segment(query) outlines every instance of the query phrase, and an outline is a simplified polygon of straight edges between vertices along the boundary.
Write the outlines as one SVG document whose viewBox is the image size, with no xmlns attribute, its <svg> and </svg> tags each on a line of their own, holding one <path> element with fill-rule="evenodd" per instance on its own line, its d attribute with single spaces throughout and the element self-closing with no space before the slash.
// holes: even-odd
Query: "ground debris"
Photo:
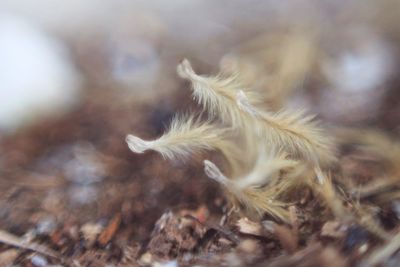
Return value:
<svg viewBox="0 0 400 267">
<path fill-rule="evenodd" d="M 80 230 L 82 234 L 85 241 L 85 247 L 89 248 L 93 246 L 94 242 L 95 243 L 98 236 L 102 231 L 103 230 L 103 226 L 101 224 L 95 223 L 87 223 L 83 225 Z"/>
<path fill-rule="evenodd" d="M 34 251 L 50 257 L 56 258 L 60 258 L 59 254 L 46 246 L 41 244 L 38 244 L 34 242 L 27 242 L 24 240 L 14 235 L 2 230 L 0 230 L 0 242 L 9 245 L 28 250 Z"/>
<path fill-rule="evenodd" d="M 250 220 L 228 204 L 215 184 L 203 178 L 203 171 L 197 162 L 167 162 L 150 152 L 138 157 L 130 153 L 123 141 L 125 134 L 133 129 L 149 139 L 160 134 L 166 121 L 174 111 L 183 105 L 179 96 L 171 107 L 160 106 L 155 112 L 152 107 L 120 103 L 112 94 L 99 91 L 95 98 L 91 93 L 82 107 L 62 118 L 34 126 L 19 134 L 0 140 L 0 147 L 3 152 L 0 159 L 0 213 L 0 247 L 0 267 L 8 265 L 36 267 L 43 265 L 68 267 L 189 266 L 274 266 L 278 267 L 295 266 L 343 267 L 348 266 L 397 266 L 400 258 L 398 236 L 400 216 L 398 173 L 387 172 L 384 161 L 367 151 L 356 148 L 354 143 L 344 142 L 338 152 L 338 163 L 332 169 L 332 184 L 344 213 L 351 213 L 350 220 L 339 218 L 315 191 L 308 187 L 296 189 L 284 208 L 288 213 L 288 221 L 284 223 L 268 216 Z"/>
<path fill-rule="evenodd" d="M 169 211 L 163 214 L 156 224 L 151 236 L 152 236 L 148 246 L 148 250 L 151 254 L 163 259 L 174 258 L 183 253 L 188 252 L 193 252 L 196 248 L 207 229 L 196 220 L 189 217 L 178 216 Z"/>
<path fill-rule="evenodd" d="M 335 248 L 331 247 L 323 247 L 321 244 L 317 243 L 308 246 L 308 247 L 290 256 L 283 256 L 269 262 L 267 266 L 272 267 L 288 267 L 292 266 L 307 267 L 317 266 L 334 267 L 343 267 L 348 266 L 346 260 Z M 263 266 L 262 264 L 255 266 L 259 267 Z"/>
<path fill-rule="evenodd" d="M 240 233 L 245 234 L 255 235 L 257 236 L 262 235 L 263 228 L 261 224 L 250 220 L 246 217 L 239 219 L 236 224 Z"/>
<path fill-rule="evenodd" d="M 320 233 L 320 236 L 323 237 L 338 239 L 343 239 L 345 236 L 347 232 L 348 227 L 338 221 L 327 221 L 323 226 Z"/>
<path fill-rule="evenodd" d="M 16 249 L 8 249 L 0 253 L 0 266 L 3 267 L 11 265 L 18 256 L 21 253 Z"/>
</svg>

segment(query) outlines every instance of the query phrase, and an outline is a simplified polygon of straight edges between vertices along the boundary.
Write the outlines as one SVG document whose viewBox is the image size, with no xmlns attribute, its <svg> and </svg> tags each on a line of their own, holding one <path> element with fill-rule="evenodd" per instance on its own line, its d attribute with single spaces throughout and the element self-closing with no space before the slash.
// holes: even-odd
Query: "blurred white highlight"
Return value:
<svg viewBox="0 0 400 267">
<path fill-rule="evenodd" d="M 20 18 L 2 14 L 0 18 L 0 95 L 1 102 L 0 117 L 0 131 L 11 132 L 26 123 L 36 119 L 46 117 L 65 112 L 78 100 L 80 79 L 62 44 L 31 23 Z"/>
</svg>

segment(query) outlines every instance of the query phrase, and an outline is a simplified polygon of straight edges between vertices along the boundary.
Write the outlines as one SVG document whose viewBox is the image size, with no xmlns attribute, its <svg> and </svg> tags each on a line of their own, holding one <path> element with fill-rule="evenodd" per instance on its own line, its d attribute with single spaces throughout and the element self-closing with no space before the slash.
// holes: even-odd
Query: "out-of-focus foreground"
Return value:
<svg viewBox="0 0 400 267">
<path fill-rule="evenodd" d="M 395 0 L 368 1 L 179 1 L 68 1 L 63 3 L 47 0 L 2 0 L 0 15 L 0 224 L 0 266 L 228 266 L 376 266 L 396 266 L 400 258 L 400 145 L 399 141 L 400 103 L 400 26 L 400 2 Z M 176 75 L 176 66 L 185 58 L 189 58 L 197 72 L 212 76 L 220 72 L 227 75 L 235 74 L 244 86 L 261 94 L 260 105 L 269 111 L 305 109 L 311 114 L 316 114 L 327 134 L 336 140 L 332 153 L 337 155 L 337 162 L 329 169 L 327 185 L 302 187 L 285 195 L 287 221 L 265 214 L 260 218 L 247 218 L 245 213 L 231 209 L 231 203 L 218 185 L 204 174 L 202 159 L 222 160 L 213 152 L 170 162 L 153 152 L 137 155 L 132 153 L 125 142 L 125 135 L 132 133 L 148 140 L 160 137 L 175 113 L 198 113 L 200 109 L 192 100 L 190 84 Z"/>
</svg>

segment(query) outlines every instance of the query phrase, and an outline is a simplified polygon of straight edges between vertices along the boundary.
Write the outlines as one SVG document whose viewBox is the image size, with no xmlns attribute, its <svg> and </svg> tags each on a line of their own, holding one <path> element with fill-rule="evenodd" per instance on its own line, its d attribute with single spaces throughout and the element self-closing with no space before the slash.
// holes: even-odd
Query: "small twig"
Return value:
<svg viewBox="0 0 400 267">
<path fill-rule="evenodd" d="M 23 249 L 28 250 L 34 251 L 44 255 L 49 256 L 53 258 L 59 259 L 60 257 L 58 253 L 54 251 L 43 245 L 32 242 L 27 242 L 22 239 L 19 237 L 5 231 L 1 230 L 0 231 L 0 242 L 8 245 Z"/>
<path fill-rule="evenodd" d="M 382 247 L 374 252 L 368 259 L 366 262 L 369 266 L 374 266 L 386 260 L 393 254 L 398 250 L 400 249 L 400 233 L 397 233 L 391 240 Z"/>
<path fill-rule="evenodd" d="M 357 197 L 361 200 L 363 200 L 375 197 L 379 195 L 384 194 L 395 191 L 397 191 L 396 185 L 395 181 L 391 181 L 386 179 L 387 180 L 378 180 L 378 182 L 374 182 L 363 187 L 363 188 L 350 192 L 353 198 Z"/>
<path fill-rule="evenodd" d="M 236 244 L 238 244 L 240 241 L 239 237 L 234 233 L 228 229 L 225 228 L 219 225 L 220 224 L 205 222 L 201 222 L 196 218 L 195 217 L 190 215 L 186 215 L 186 217 L 190 218 L 203 225 L 207 227 L 215 230 L 223 235 L 231 241 L 235 243 Z"/>
<path fill-rule="evenodd" d="M 223 215 L 220 221 L 219 225 L 222 227 L 226 222 L 229 218 L 233 212 L 237 211 L 237 207 L 233 206 L 228 210 L 228 212 L 227 213 Z"/>
</svg>

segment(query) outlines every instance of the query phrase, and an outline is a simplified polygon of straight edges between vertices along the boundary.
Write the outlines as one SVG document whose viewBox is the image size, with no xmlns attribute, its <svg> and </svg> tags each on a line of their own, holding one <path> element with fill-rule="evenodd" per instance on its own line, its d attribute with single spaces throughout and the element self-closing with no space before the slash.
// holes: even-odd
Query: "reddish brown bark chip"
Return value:
<svg viewBox="0 0 400 267">
<path fill-rule="evenodd" d="M 98 241 L 100 245 L 104 246 L 111 241 L 111 240 L 117 231 L 120 225 L 121 221 L 121 214 L 117 213 L 114 217 L 104 230 L 101 233 L 98 238 Z"/>
</svg>

